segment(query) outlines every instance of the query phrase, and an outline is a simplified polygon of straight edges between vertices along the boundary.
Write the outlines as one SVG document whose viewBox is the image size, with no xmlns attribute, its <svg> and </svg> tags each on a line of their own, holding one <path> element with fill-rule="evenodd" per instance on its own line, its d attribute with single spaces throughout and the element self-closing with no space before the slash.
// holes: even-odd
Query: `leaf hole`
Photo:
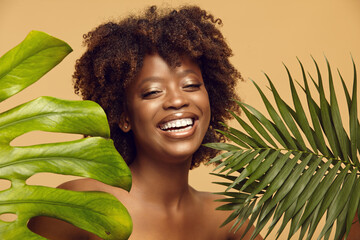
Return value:
<svg viewBox="0 0 360 240">
<path fill-rule="evenodd" d="M 33 131 L 24 134 L 16 138 L 12 141 L 11 141 L 10 145 L 14 147 L 29 146 L 40 144 L 54 143 L 59 142 L 64 142 L 77 140 L 83 138 L 83 135 L 78 134 L 60 133 L 49 132 L 39 131 Z"/>
<path fill-rule="evenodd" d="M 4 179 L 0 179 L 0 191 L 6 190 L 10 188 L 11 188 L 12 184 L 10 180 Z"/>
<path fill-rule="evenodd" d="M 17 215 L 13 213 L 4 213 L 0 215 L 0 220 L 7 222 L 13 222 L 17 220 Z"/>
<path fill-rule="evenodd" d="M 37 173 L 27 179 L 26 182 L 27 185 L 43 186 L 52 187 L 56 187 L 65 182 L 77 179 L 80 179 L 81 177 L 65 175 L 52 173 Z"/>
</svg>

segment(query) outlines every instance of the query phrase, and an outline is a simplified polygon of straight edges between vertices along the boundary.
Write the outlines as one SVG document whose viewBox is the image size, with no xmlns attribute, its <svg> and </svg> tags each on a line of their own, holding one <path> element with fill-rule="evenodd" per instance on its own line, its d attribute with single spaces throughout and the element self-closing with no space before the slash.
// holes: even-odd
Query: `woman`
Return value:
<svg viewBox="0 0 360 240">
<path fill-rule="evenodd" d="M 218 228 L 230 213 L 215 210 L 220 204 L 213 201 L 218 198 L 209 193 L 199 192 L 188 185 L 188 171 L 216 155 L 217 151 L 201 146 L 202 143 L 224 141 L 223 137 L 214 131 L 225 128 L 219 123 L 232 118 L 226 110 L 238 110 L 232 99 L 238 99 L 234 90 L 236 81 L 242 77 L 228 60 L 232 54 L 217 26 L 221 21 L 197 7 L 187 6 L 177 10 L 157 10 L 155 6 L 150 8 L 141 16 L 131 16 L 117 23 L 110 22 L 102 25 L 85 35 L 85 43 L 88 48 L 84 55 L 77 61 L 74 75 L 76 92 L 81 94 L 83 98 L 98 102 L 104 109 L 108 117 L 112 136 L 116 147 L 131 169 L 133 180 L 132 189 L 130 193 L 121 190 L 90 179 L 77 180 L 61 184 L 61 188 L 79 191 L 103 191 L 111 193 L 126 206 L 133 220 L 133 232 L 130 239 L 181 239 L 212 240 L 239 239 L 243 232 L 243 227 L 235 234 L 229 231 L 231 223 L 222 228 Z M 28 225 L 33 231 L 51 239 L 100 239 L 95 236 L 58 220 L 43 217 L 39 217 Z M 245 238 L 251 236 L 252 228 Z"/>
</svg>

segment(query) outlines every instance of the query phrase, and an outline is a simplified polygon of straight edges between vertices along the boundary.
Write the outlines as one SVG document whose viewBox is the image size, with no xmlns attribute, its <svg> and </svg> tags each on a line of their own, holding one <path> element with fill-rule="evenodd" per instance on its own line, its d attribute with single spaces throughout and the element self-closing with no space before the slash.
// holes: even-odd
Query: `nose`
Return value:
<svg viewBox="0 0 360 240">
<path fill-rule="evenodd" d="M 166 109 L 180 109 L 189 105 L 189 101 L 187 97 L 186 98 L 186 93 L 184 92 L 180 89 L 169 89 L 166 93 L 166 98 L 163 104 L 163 108 Z"/>
</svg>

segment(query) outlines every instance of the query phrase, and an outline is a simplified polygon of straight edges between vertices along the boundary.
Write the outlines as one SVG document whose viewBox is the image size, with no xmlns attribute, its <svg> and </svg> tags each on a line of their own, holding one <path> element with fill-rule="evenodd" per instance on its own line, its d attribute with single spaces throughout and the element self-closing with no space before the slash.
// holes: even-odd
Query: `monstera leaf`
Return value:
<svg viewBox="0 0 360 240">
<path fill-rule="evenodd" d="M 0 179 L 11 180 L 11 187 L 0 192 L 0 215 L 7 213 L 16 214 L 17 219 L 13 221 L 0 221 L 0 239 L 45 239 L 26 228 L 29 219 L 35 216 L 48 216 L 64 220 L 95 234 L 104 239 L 127 239 L 131 232 L 132 224 L 130 217 L 126 209 L 116 198 L 109 194 L 100 192 L 78 192 L 41 186 L 35 186 L 27 185 L 25 181 L 35 173 L 46 172 L 86 177 L 92 178 L 110 185 L 129 190 L 131 185 L 131 174 L 125 162 L 113 146 L 105 113 L 96 103 L 89 101 L 69 101 L 48 97 L 42 97 L 23 104 L 0 114 Z M 32 31 L 23 42 L 0 58 L 0 101 L 5 100 L 36 81 L 61 61 L 72 49 L 64 42 L 41 32 Z M 10 145 L 11 141 L 22 134 L 35 130 L 39 131 L 71 133 L 93 136 L 76 141 L 16 147 Z"/>
<path fill-rule="evenodd" d="M 249 121 L 245 121 L 240 117 L 232 113 L 242 127 L 240 130 L 228 126 L 227 131 L 220 131 L 233 143 L 218 143 L 206 145 L 225 151 L 211 161 L 220 163 L 216 170 L 222 169 L 216 175 L 228 180 L 218 183 L 227 187 L 226 192 L 220 193 L 229 197 L 220 201 L 226 202 L 219 210 L 232 210 L 231 214 L 224 224 L 236 219 L 233 226 L 236 230 L 250 217 L 249 227 L 255 223 L 254 237 L 264 228 L 265 224 L 270 223 L 267 236 L 283 216 L 282 223 L 277 233 L 277 238 L 283 231 L 285 226 L 291 221 L 288 239 L 292 237 L 297 230 L 301 229 L 299 239 L 303 239 L 307 231 L 306 239 L 314 239 L 314 232 L 322 216 L 326 213 L 326 221 L 318 238 L 329 238 L 332 227 L 336 221 L 335 239 L 341 239 L 348 234 L 359 205 L 360 197 L 360 173 L 359 169 L 360 131 L 357 109 L 357 81 L 355 63 L 352 94 L 350 94 L 340 73 L 339 76 L 342 82 L 347 104 L 339 107 L 330 66 L 327 61 L 328 71 L 329 95 L 330 101 L 327 100 L 321 73 L 315 60 L 314 61 L 317 71 L 317 81 L 310 75 L 311 80 L 315 86 L 318 99 L 313 98 L 308 82 L 307 75 L 300 61 L 304 83 L 301 89 L 306 98 L 308 112 L 304 108 L 290 73 L 287 69 L 294 108 L 282 99 L 269 77 L 265 74 L 269 82 L 271 92 L 275 100 L 278 112 L 272 105 L 262 90 L 255 84 L 268 111 L 269 119 L 254 108 L 244 103 L 237 102 Z M 343 124 L 340 108 L 347 109 L 349 114 L 349 124 Z"/>
</svg>

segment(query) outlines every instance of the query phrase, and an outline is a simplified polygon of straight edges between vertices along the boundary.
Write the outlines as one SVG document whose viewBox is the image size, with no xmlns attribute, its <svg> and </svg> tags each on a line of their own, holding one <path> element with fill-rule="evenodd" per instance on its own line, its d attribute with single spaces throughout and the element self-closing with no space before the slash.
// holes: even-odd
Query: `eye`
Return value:
<svg viewBox="0 0 360 240">
<path fill-rule="evenodd" d="M 151 90 L 147 91 L 143 93 L 142 94 L 142 98 L 148 99 L 153 98 L 160 94 L 162 92 L 159 90 Z"/>
<path fill-rule="evenodd" d="M 194 91 L 199 90 L 202 85 L 201 83 L 195 83 L 191 84 L 188 84 L 183 87 L 186 91 Z"/>
</svg>

